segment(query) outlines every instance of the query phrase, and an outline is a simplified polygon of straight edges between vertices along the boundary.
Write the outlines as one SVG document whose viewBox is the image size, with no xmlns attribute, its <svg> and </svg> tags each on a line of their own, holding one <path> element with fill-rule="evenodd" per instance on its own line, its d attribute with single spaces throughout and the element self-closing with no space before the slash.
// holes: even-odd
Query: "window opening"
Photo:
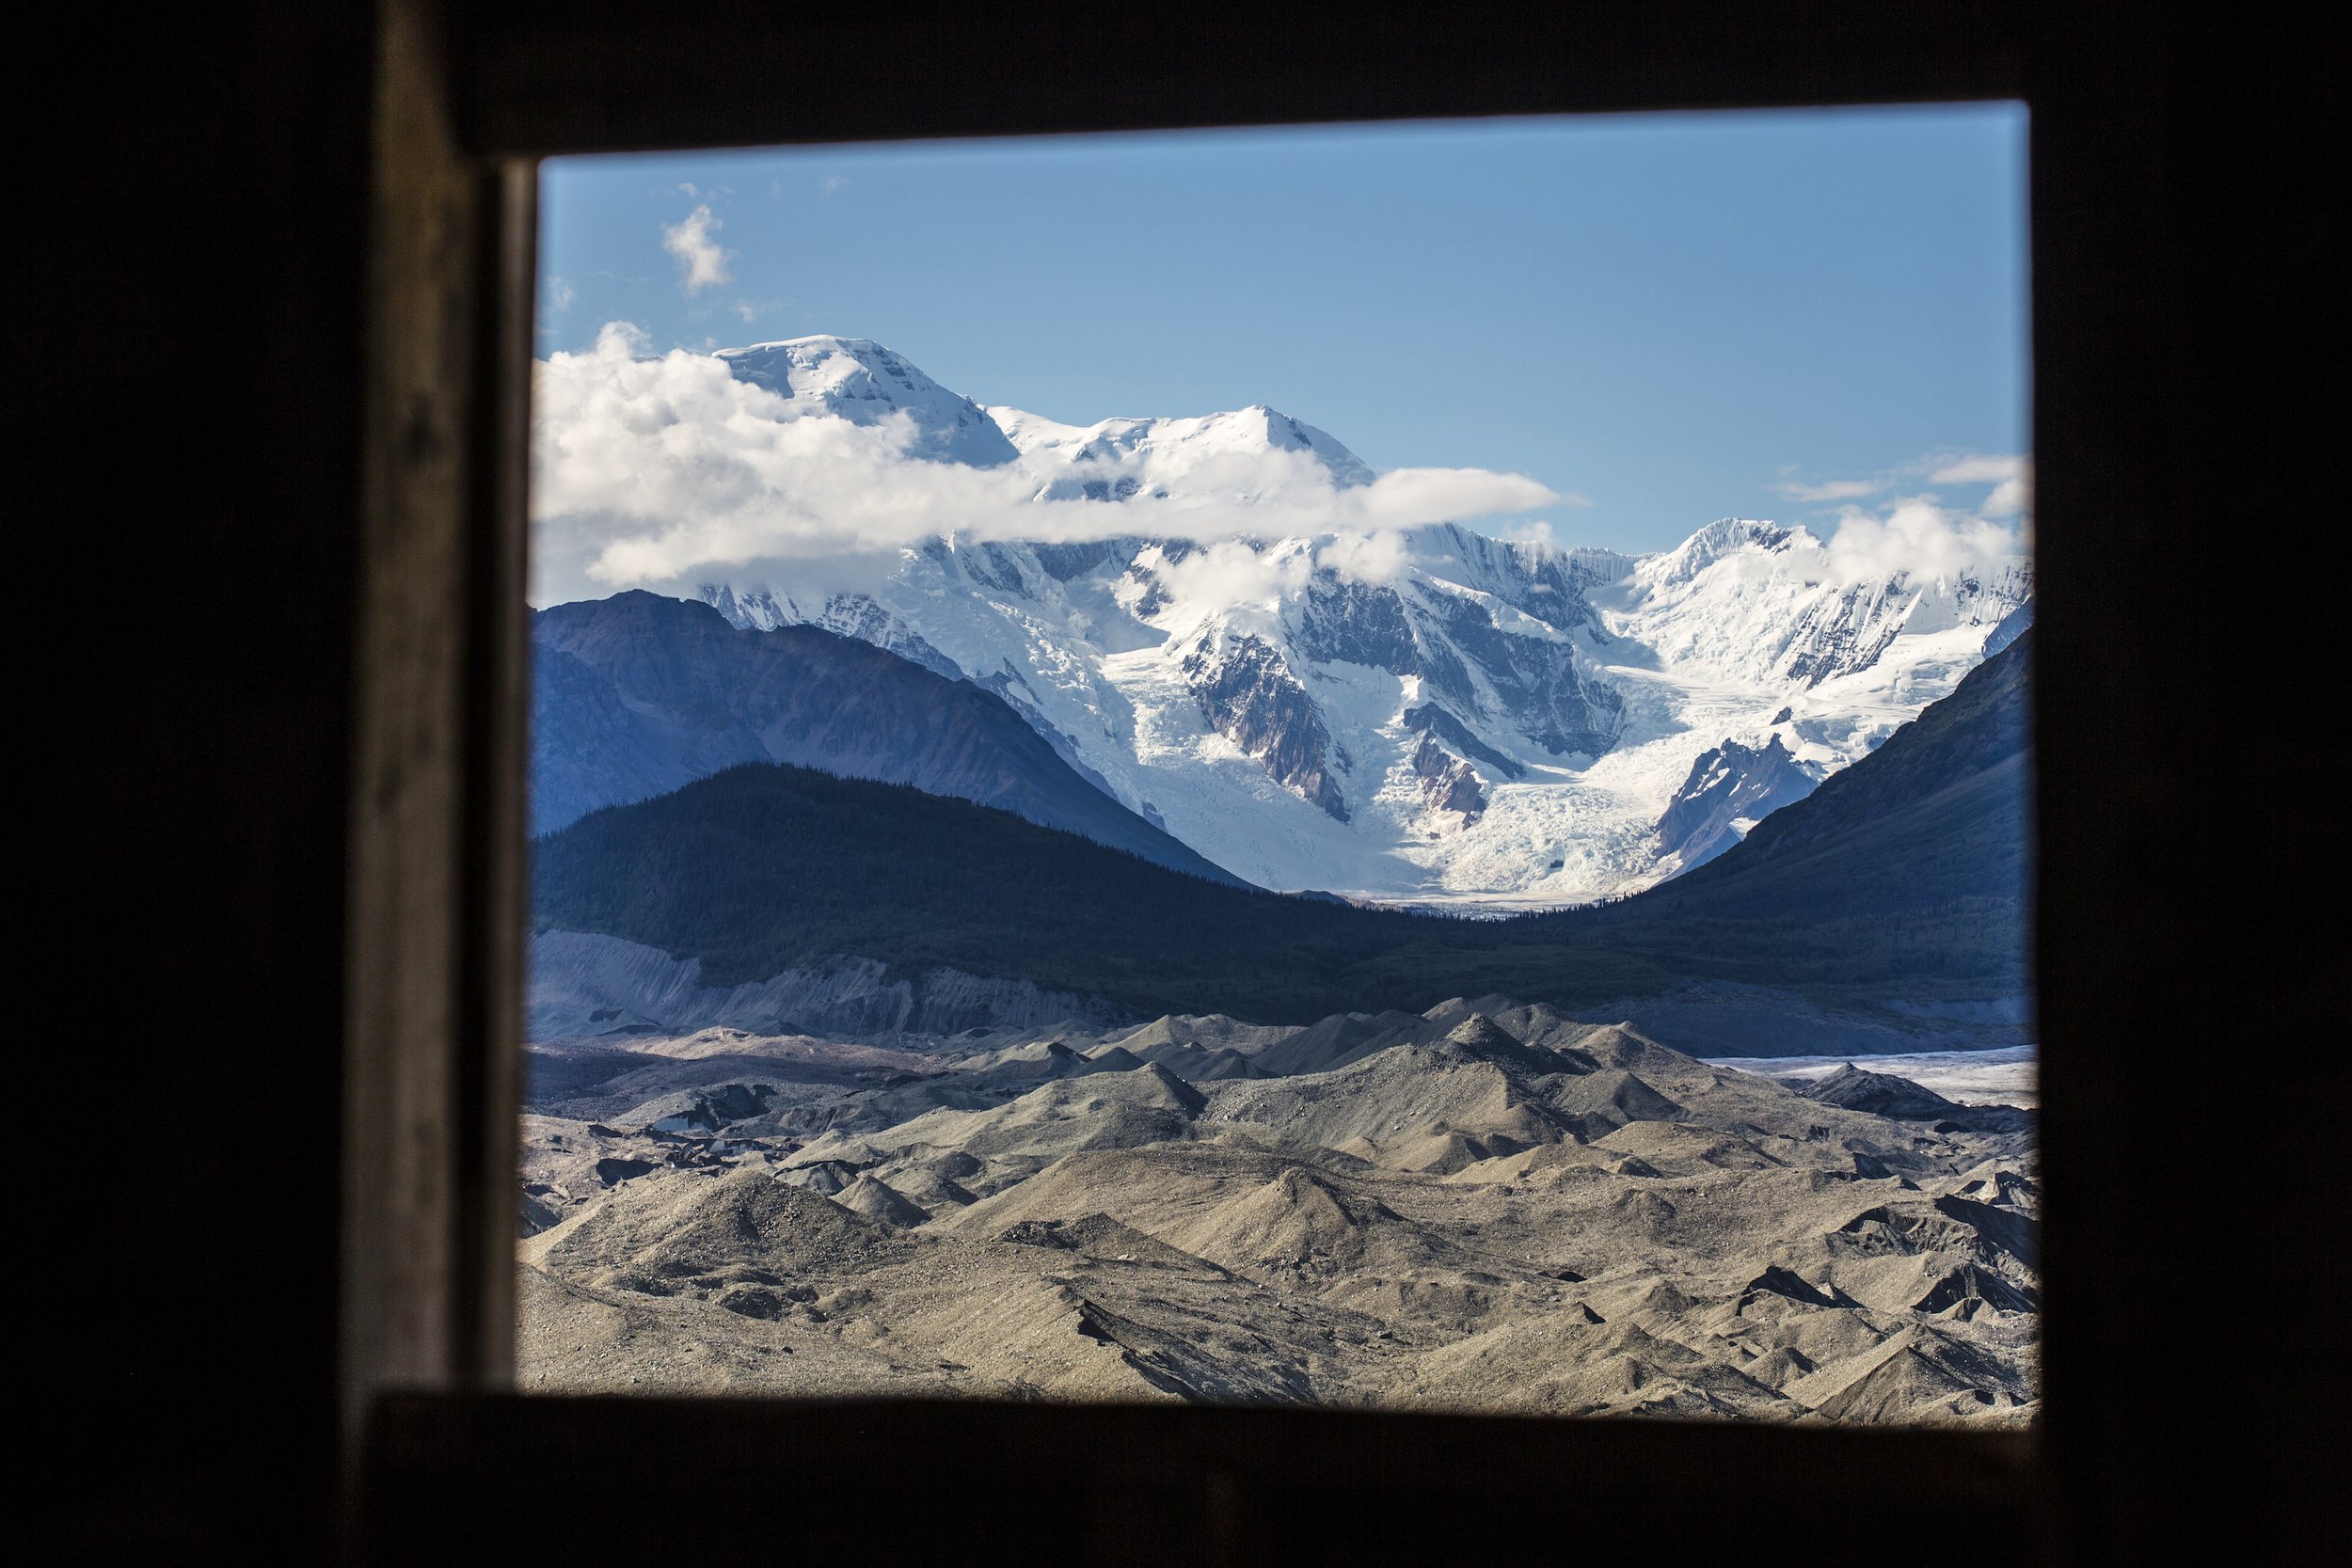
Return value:
<svg viewBox="0 0 2352 1568">
<path fill-rule="evenodd" d="M 557 160 L 547 166 L 533 420 L 533 856 L 517 1358 L 525 1389 L 1197 1400 L 1905 1423 L 2030 1421 L 2037 1396 L 2039 1181 L 2026 931 L 2030 616 L 2022 107 L 1494 121 Z"/>
</svg>

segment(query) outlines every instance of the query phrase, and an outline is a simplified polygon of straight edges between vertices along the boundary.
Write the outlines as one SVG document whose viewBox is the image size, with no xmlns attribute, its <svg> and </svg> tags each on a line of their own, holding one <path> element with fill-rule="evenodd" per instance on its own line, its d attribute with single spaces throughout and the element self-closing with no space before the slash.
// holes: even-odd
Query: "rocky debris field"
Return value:
<svg viewBox="0 0 2352 1568">
<path fill-rule="evenodd" d="M 531 1046 L 521 1200 L 519 1381 L 526 1389 L 1262 1402 L 1572 1414 L 1617 1413 L 1879 1423 L 2029 1423 L 2037 1396 L 2039 1196 L 2029 1110 L 1949 1098 L 1879 1069 L 1774 1079 L 1679 1054 L 1622 1025 L 1596 1024 L 1497 997 L 1280 1029 L 1184 1016 L 1107 1033 L 1091 1026 L 843 1040 L 713 1029 L 684 1037 L 559 1039 Z"/>
</svg>

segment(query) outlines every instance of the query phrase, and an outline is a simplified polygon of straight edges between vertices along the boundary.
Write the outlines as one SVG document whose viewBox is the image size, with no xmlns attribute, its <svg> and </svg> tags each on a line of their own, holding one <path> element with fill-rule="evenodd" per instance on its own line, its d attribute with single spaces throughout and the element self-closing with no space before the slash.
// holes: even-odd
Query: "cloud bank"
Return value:
<svg viewBox="0 0 2352 1568">
<path fill-rule="evenodd" d="M 1343 485 L 1308 451 L 1152 449 L 1077 465 L 1046 454 L 984 468 L 918 457 L 919 431 L 904 412 L 862 425 L 735 377 L 723 360 L 681 350 L 655 357 L 643 332 L 615 322 L 583 353 L 552 355 L 535 368 L 532 602 L 547 605 L 637 588 L 690 596 L 707 582 L 753 587 L 787 580 L 803 592 L 875 589 L 907 550 L 937 540 L 1064 543 L 1131 537 L 1189 542 L 1161 574 L 1178 596 L 1234 604 L 1281 598 L 1317 564 L 1360 580 L 1391 580 L 1408 565 L 1416 526 L 1509 517 L 1497 535 L 1552 545 L 1552 526 L 1525 513 L 1580 503 L 1524 476 L 1479 469 L 1406 468 Z M 1935 578 L 1994 568 L 2020 558 L 2031 468 L 2023 457 L 1949 456 L 1917 464 L 1913 473 L 1938 484 L 1993 486 L 1976 509 L 1945 507 L 1935 494 L 1900 495 L 1873 506 L 1859 499 L 1893 489 L 1887 479 L 1789 486 L 1842 501 L 1820 546 L 1827 567 L 1846 580 L 1882 579 L 1899 570 Z M 1133 490 L 1124 499 L 1081 499 L 1073 480 L 1117 481 L 1094 489 Z M 1295 542 L 1253 549 L 1242 540 Z"/>
<path fill-rule="evenodd" d="M 1944 508 L 1931 497 L 1905 498 L 1882 515 L 1853 505 L 1842 509 L 1836 526 L 1824 546 L 1830 568 L 1847 582 L 1880 579 L 1906 571 L 1918 578 L 1949 578 L 2010 563 L 2020 557 L 2022 543 L 2013 530 L 1982 515 Z"/>
<path fill-rule="evenodd" d="M 1026 461 L 979 468 L 914 457 L 917 429 L 903 412 L 858 425 L 734 377 L 723 360 L 682 351 L 647 358 L 644 334 L 614 323 L 582 354 L 556 353 L 535 367 L 533 462 L 534 603 L 548 604 L 639 587 L 689 594 L 705 581 L 754 579 L 771 567 L 832 587 L 869 586 L 906 549 L 933 540 L 1071 542 L 1137 536 L 1213 545 L 1244 537 L 1347 536 L 1337 561 L 1353 574 L 1393 569 L 1403 559 L 1398 531 L 1422 524 L 1523 513 L 1566 500 L 1529 477 L 1479 469 L 1406 468 L 1343 486 L 1309 452 L 1273 451 L 1164 458 L 1143 453 L 1120 471 L 1139 483 L 1127 499 L 1043 499 L 1049 476 Z M 1196 572 L 1241 571 L 1240 551 L 1198 553 Z"/>
</svg>

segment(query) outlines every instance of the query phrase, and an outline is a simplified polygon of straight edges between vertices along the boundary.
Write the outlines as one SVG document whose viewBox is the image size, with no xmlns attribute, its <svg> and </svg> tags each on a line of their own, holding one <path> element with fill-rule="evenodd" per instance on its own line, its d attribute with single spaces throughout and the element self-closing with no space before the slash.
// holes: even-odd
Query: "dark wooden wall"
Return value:
<svg viewBox="0 0 2352 1568">
<path fill-rule="evenodd" d="M 444 45 L 424 5 L 239 1 L 167 19 L 77 12 L 77 34 L 20 46 L 10 425 L 32 494 L 10 511 L 36 565 L 14 591 L 33 713 L 13 753 L 35 799 L 17 904 L 33 932 L 14 1168 L 34 1225 L 17 1254 L 35 1541 L 87 1558 L 277 1560 L 334 1552 L 374 1389 L 422 1388 L 383 1428 L 378 1517 L 419 1551 L 484 1509 L 527 1524 L 533 1453 L 612 1454 L 616 1530 L 694 1516 L 715 1536 L 778 1543 L 843 1495 L 805 1442 L 942 1442 L 937 1420 L 848 1412 L 780 1418 L 739 1413 L 722 1476 L 677 1457 L 722 1433 L 671 1411 L 651 1465 L 643 1417 L 456 1400 L 497 1382 L 499 1129 L 479 1123 L 497 1018 L 512 667 L 488 604 L 512 569 L 495 393 L 516 344 L 485 332 L 519 263 L 511 157 L 619 147 L 1357 117 L 2027 94 L 2033 105 L 2042 879 L 2040 939 L 2051 1197 L 2045 1497 L 1980 1513 L 1902 1466 L 1967 1469 L 1956 1449 L 1896 1446 L 1867 1464 L 1785 1436 L 1529 1436 L 1607 1488 L 1509 1494 L 1519 1556 L 1642 1545 L 1858 1560 L 1879 1550 L 2000 1553 L 1986 1528 L 2049 1530 L 2053 1561 L 2318 1560 L 2336 1500 L 2341 1362 L 2325 1320 L 2344 1295 L 2344 929 L 2340 597 L 2344 114 L 2337 41 L 2236 7 L 1617 0 L 1521 15 L 1475 6 L 1335 24 L 1285 8 L 1055 8 L 933 21 L 913 9 L 487 0 L 453 10 Z M 1494 1442 L 1398 1423 L 1347 1440 L 1423 1457 L 1419 1488 L 1334 1489 L 1315 1429 L 1290 1424 L 1353 1537 L 1494 1516 Z M 1200 1428 L 1068 1415 L 991 1425 L 971 1494 L 1023 1497 L 1051 1456 L 1140 1443 L 1204 1475 Z M 1269 1555 L 1309 1539 L 1275 1527 L 1288 1495 L 1274 1453 L 1222 1490 L 1178 1484 L 1151 1526 Z M 1080 1512 L 999 1517 L 989 1540 L 1073 1543 L 1065 1517 L 1121 1517 L 1117 1474 L 1094 1465 L 1055 1482 Z M 907 1503 L 868 1519 L 878 1550 L 928 1521 Z M 756 1491 L 761 1513 L 709 1507 L 717 1481 Z"/>
<path fill-rule="evenodd" d="M 38 1302 L 14 1358 L 29 1376 L 14 1402 L 32 1459 L 21 1502 L 39 1554 L 151 1560 L 216 1558 L 243 1544 L 262 1560 L 318 1552 L 335 1509 L 345 911 L 373 44 L 365 6 L 247 3 L 141 15 L 95 9 L 17 33 L 11 59 L 13 342 L 8 426 L 32 494 L 10 507 L 12 533 L 39 551 L 10 595 L 36 715 L 14 755 L 41 807 L 26 815 L 17 907 L 36 943 L 14 970 L 39 995 L 16 1057 L 33 1068 L 21 1171 L 20 1293 Z"/>
</svg>

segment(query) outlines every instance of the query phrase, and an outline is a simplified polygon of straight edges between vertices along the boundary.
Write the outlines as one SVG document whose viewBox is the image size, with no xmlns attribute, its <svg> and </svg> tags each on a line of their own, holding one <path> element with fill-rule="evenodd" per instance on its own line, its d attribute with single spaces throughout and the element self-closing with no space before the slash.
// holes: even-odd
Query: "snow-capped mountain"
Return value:
<svg viewBox="0 0 2352 1568">
<path fill-rule="evenodd" d="M 1063 425 L 1011 407 L 990 407 L 987 412 L 1019 452 L 1044 480 L 1040 499 L 1123 499 L 1150 486 L 1197 485 L 1213 477 L 1221 460 L 1254 460 L 1269 452 L 1292 452 L 1317 463 L 1343 487 L 1371 483 L 1373 469 L 1327 433 L 1263 405 L 1199 418 L 1112 419 L 1086 427 Z"/>
<path fill-rule="evenodd" d="M 1727 849 L 1758 818 L 1858 757 L 1957 684 L 2031 591 L 2024 560 L 2002 554 L 1928 576 L 1899 568 L 1866 573 L 1806 530 L 1726 518 L 1670 551 L 1639 557 L 1495 539 L 1457 525 L 1205 544 L 1136 537 L 1073 544 L 932 542 L 904 551 L 885 582 L 869 592 L 831 594 L 774 575 L 709 583 L 703 596 L 739 626 L 816 624 L 995 689 L 1070 761 L 1124 803 L 1227 868 L 1263 886 L 1326 889 L 1384 900 L 1504 905 L 1572 902 L 1647 885 Z M 1041 498 L 1104 499 L 1222 490 L 1279 460 L 1315 465 L 1340 488 L 1369 483 L 1373 471 L 1329 435 L 1264 406 L 1199 419 L 1112 420 L 1081 428 L 958 398 L 878 344 L 816 338 L 727 354 L 736 373 L 859 419 L 905 408 L 933 461 L 1020 466 Z"/>
<path fill-rule="evenodd" d="M 908 414 L 916 434 L 914 456 L 984 467 L 1012 462 L 1018 454 L 1003 431 L 977 403 L 946 389 L 890 350 L 869 341 L 818 336 L 718 351 L 737 379 L 767 388 L 805 407 L 869 426 L 894 411 Z"/>
</svg>

